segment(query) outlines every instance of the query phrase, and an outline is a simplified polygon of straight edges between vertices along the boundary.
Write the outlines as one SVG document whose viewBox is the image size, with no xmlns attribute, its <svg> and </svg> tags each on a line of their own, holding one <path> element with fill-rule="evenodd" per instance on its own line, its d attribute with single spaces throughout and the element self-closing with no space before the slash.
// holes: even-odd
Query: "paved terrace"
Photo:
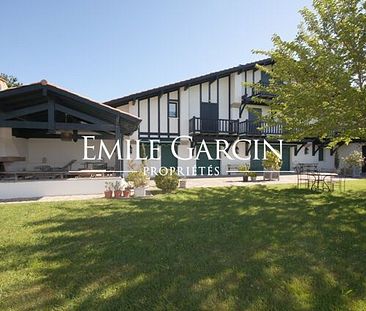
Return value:
<svg viewBox="0 0 366 311">
<path fill-rule="evenodd" d="M 295 183 L 297 182 L 296 175 L 285 175 L 280 177 L 280 181 L 263 181 L 263 177 L 257 177 L 257 182 L 242 182 L 242 176 L 217 177 L 199 178 L 187 178 L 187 188 L 208 187 L 218 187 L 241 186 L 251 186 L 260 184 L 264 185 L 269 184 L 284 184 Z M 95 199 L 104 197 L 103 192 L 102 194 L 103 189 L 101 189 L 101 194 L 89 195 L 55 196 L 47 196 L 21 200 L 8 200 L 0 202 L 0 204 L 7 203 L 18 203 L 41 202 L 64 201 L 77 200 L 84 200 Z M 153 180 L 151 180 L 149 189 L 152 190 L 157 190 L 157 189 Z"/>
<path fill-rule="evenodd" d="M 270 181 L 264 181 L 262 176 L 257 177 L 257 182 L 248 181 L 250 182 L 242 182 L 242 176 L 215 177 L 203 178 L 187 178 L 187 188 L 205 187 L 217 187 L 240 186 L 251 186 L 260 184 L 262 185 L 271 184 L 282 184 L 297 183 L 297 175 L 284 175 L 280 176 L 280 180 Z M 152 180 L 151 187 L 155 186 Z"/>
<path fill-rule="evenodd" d="M 264 185 L 287 184 L 297 184 L 297 175 L 284 175 L 280 176 L 280 180 L 270 181 L 264 181 L 262 176 L 257 177 L 257 182 L 248 181 L 250 182 L 243 182 L 241 176 L 214 177 L 204 178 L 187 178 L 187 188 L 212 187 L 222 187 L 239 186 L 248 187 L 256 185 Z M 48 196 L 41 197 L 35 198 L 0 201 L 0 204 L 13 203 L 45 202 L 69 201 L 74 200 L 84 200 L 99 199 L 104 197 L 103 193 L 100 194 L 90 195 Z M 154 181 L 152 179 L 150 182 L 149 190 L 158 190 L 155 185 Z M 348 180 L 354 180 L 356 179 L 350 178 L 345 179 Z"/>
</svg>

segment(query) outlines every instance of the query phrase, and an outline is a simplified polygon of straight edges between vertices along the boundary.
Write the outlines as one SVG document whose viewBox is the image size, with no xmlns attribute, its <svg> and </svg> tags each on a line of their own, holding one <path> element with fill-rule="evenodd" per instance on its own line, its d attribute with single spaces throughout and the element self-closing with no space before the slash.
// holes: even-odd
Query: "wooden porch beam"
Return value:
<svg viewBox="0 0 366 311">
<path fill-rule="evenodd" d="M 94 124 L 74 123 L 60 123 L 56 122 L 56 129 L 69 130 L 81 130 L 100 131 L 114 131 L 115 129 L 115 125 L 111 124 Z"/>
<path fill-rule="evenodd" d="M 20 117 L 38 112 L 42 111 L 46 111 L 48 108 L 48 103 L 43 103 L 41 104 L 27 107 L 9 112 L 3 113 L 5 112 L 0 113 L 0 121 L 8 120 L 14 118 Z"/>
<path fill-rule="evenodd" d="M 55 104 L 55 109 L 58 111 L 71 115 L 84 121 L 90 122 L 96 124 L 110 124 L 106 122 L 97 118 L 90 116 L 89 115 L 79 111 L 77 111 L 71 108 L 69 108 L 59 104 Z"/>
<path fill-rule="evenodd" d="M 121 151 L 121 155 L 123 159 L 123 134 L 121 130 L 120 123 L 120 119 L 119 114 L 117 117 L 116 115 L 115 132 L 115 138 L 117 142 L 118 140 L 120 145 Z M 118 176 L 123 176 L 123 174 L 121 171 L 123 171 L 123 161 L 122 159 L 118 159 L 118 153 L 115 153 L 115 170 L 120 172 L 117 173 Z"/>
<path fill-rule="evenodd" d="M 307 142 L 303 142 L 305 143 L 302 143 L 300 147 L 298 148 L 296 144 L 294 151 L 294 155 L 297 156 L 300 151 L 307 145 Z"/>
<path fill-rule="evenodd" d="M 246 151 L 246 155 L 248 155 L 251 150 L 253 146 L 252 142 L 251 144 L 247 143 L 246 143 L 245 147 Z"/>
<path fill-rule="evenodd" d="M 316 142 L 312 142 L 312 156 L 315 156 L 318 151 L 319 153 L 320 148 L 321 148 L 323 147 L 319 144 L 314 143 Z"/>
<path fill-rule="evenodd" d="M 55 122 L 55 130 L 75 130 L 98 131 L 115 131 L 115 125 L 109 124 L 94 124 L 72 123 L 65 123 Z M 18 128 L 33 129 L 48 129 L 48 122 L 24 121 L 14 121 L 0 120 L 0 127 Z"/>
<path fill-rule="evenodd" d="M 336 151 L 343 145 L 344 145 L 344 142 L 339 142 L 341 143 L 338 143 L 335 147 L 330 150 L 330 155 L 333 156 Z"/>
<path fill-rule="evenodd" d="M 55 103 L 53 100 L 49 100 L 48 105 L 48 129 L 49 133 L 55 133 Z"/>
</svg>

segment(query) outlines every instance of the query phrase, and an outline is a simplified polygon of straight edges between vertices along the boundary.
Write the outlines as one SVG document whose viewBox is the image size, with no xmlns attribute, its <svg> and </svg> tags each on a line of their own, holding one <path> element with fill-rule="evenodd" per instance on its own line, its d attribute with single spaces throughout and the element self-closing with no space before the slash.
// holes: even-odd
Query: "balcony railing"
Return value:
<svg viewBox="0 0 366 311">
<path fill-rule="evenodd" d="M 218 133 L 225 134 L 238 134 L 239 120 L 217 119 L 216 120 L 204 119 L 194 117 L 189 120 L 189 130 L 191 134 L 214 134 Z"/>
<path fill-rule="evenodd" d="M 239 134 L 242 135 L 242 134 L 266 136 L 267 135 L 281 135 L 282 133 L 282 125 L 280 124 L 273 125 L 269 126 L 267 122 L 261 121 L 254 121 L 246 120 L 239 123 Z"/>
<path fill-rule="evenodd" d="M 247 120 L 240 122 L 237 120 L 220 119 L 216 120 L 203 119 L 195 117 L 189 120 L 189 130 L 190 134 L 212 134 L 241 135 L 260 136 L 275 135 L 282 135 L 282 127 L 280 124 L 269 126 L 266 122 L 260 121 L 253 121 Z"/>
</svg>

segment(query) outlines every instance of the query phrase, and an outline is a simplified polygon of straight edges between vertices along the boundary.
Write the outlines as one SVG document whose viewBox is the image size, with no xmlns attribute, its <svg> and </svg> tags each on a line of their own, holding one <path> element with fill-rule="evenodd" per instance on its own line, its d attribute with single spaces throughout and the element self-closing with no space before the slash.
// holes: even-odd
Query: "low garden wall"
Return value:
<svg viewBox="0 0 366 311">
<path fill-rule="evenodd" d="M 118 177 L 111 177 L 105 178 L 99 177 L 101 178 L 77 178 L 58 180 L 21 181 L 7 182 L 0 182 L 0 200 L 36 198 L 47 196 L 80 195 L 103 194 L 106 181 L 110 182 L 122 179 Z"/>
</svg>

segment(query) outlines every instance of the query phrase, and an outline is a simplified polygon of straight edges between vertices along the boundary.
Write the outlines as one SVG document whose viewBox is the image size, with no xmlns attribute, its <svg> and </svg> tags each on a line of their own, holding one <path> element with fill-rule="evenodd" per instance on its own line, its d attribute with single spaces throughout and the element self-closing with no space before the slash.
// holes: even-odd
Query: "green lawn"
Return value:
<svg viewBox="0 0 366 311">
<path fill-rule="evenodd" d="M 347 193 L 320 194 L 294 189 L 289 186 L 214 188 L 187 190 L 171 195 L 158 195 L 151 199 L 122 201 L 93 200 L 86 201 L 0 205 L 0 310 L 207 310 L 366 310 L 366 180 L 348 183 Z"/>
</svg>

